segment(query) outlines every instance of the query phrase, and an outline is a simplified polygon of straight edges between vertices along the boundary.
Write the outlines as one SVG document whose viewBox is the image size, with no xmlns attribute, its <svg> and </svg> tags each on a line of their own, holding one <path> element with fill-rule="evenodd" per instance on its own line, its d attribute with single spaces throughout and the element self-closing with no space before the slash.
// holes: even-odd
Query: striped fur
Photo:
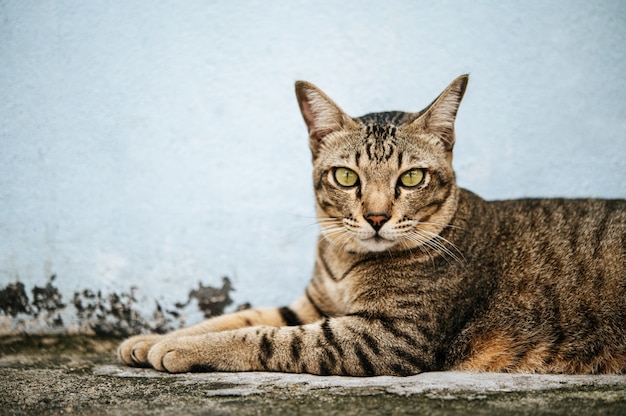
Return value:
<svg viewBox="0 0 626 416">
<path fill-rule="evenodd" d="M 307 82 L 296 83 L 296 93 L 310 136 L 316 205 L 321 230 L 313 276 L 303 296 L 287 307 L 247 310 L 207 320 L 201 324 L 163 336 L 143 335 L 127 339 L 119 348 L 120 359 L 127 364 L 173 372 L 196 371 L 273 371 L 362 376 L 416 374 L 425 371 L 455 369 L 461 370 L 554 373 L 626 373 L 626 201 L 545 199 L 488 202 L 457 186 L 451 164 L 454 141 L 454 119 L 467 84 L 467 75 L 457 78 L 430 106 L 420 113 L 386 112 L 351 119 L 319 89 Z M 338 168 L 350 168 L 359 178 L 353 186 L 342 186 L 335 177 Z M 401 178 L 404 172 L 417 169 L 422 180 L 415 186 L 404 186 Z"/>
</svg>

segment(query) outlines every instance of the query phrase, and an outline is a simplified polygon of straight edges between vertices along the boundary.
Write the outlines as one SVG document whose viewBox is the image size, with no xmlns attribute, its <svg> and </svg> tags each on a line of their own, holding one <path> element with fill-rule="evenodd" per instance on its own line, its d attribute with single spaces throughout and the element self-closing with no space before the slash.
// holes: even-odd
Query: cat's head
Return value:
<svg viewBox="0 0 626 416">
<path fill-rule="evenodd" d="M 374 252 L 420 248 L 441 249 L 440 232 L 445 228 L 456 211 L 458 190 L 452 166 L 452 151 L 455 139 L 454 124 L 457 111 L 468 82 L 468 75 L 463 75 L 454 80 L 427 109 L 417 113 L 392 112 L 374 113 L 355 118 L 349 116 L 316 86 L 302 81 L 296 82 L 296 93 L 301 111 L 309 131 L 309 142 L 313 157 L 313 174 L 317 212 L 322 234 L 329 242 L 352 252 Z"/>
</svg>

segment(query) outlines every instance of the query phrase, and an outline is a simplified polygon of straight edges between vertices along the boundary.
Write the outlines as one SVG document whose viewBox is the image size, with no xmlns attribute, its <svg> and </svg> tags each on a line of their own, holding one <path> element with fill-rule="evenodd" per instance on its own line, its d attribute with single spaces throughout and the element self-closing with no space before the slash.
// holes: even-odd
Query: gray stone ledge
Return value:
<svg viewBox="0 0 626 416">
<path fill-rule="evenodd" d="M 312 391 L 327 390 L 330 394 L 373 393 L 384 393 L 402 395 L 410 395 L 437 392 L 446 392 L 452 395 L 459 393 L 463 396 L 469 394 L 503 392 L 528 392 L 545 390 L 568 389 L 579 387 L 622 386 L 626 391 L 626 376 L 614 375 L 573 376 L 569 375 L 519 374 L 452 372 L 431 372 L 408 377 L 393 377 L 389 376 L 367 377 L 318 376 L 307 374 L 291 374 L 260 372 L 228 373 L 199 373 L 167 374 L 150 369 L 136 368 L 113 365 L 99 365 L 92 370 L 95 375 L 104 375 L 127 378 L 168 378 L 183 384 L 206 384 L 219 387 L 206 392 L 207 395 L 220 396 L 247 396 L 253 394 L 262 394 L 282 389 L 289 389 L 291 394 L 305 394 Z"/>
</svg>

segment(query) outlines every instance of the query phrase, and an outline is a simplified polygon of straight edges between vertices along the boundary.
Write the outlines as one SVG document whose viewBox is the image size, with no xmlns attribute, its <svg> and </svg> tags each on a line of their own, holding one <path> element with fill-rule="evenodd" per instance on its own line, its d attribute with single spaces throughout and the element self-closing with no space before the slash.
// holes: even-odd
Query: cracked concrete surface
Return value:
<svg viewBox="0 0 626 416">
<path fill-rule="evenodd" d="M 346 377 L 323 377 L 301 374 L 259 373 L 197 373 L 172 375 L 148 369 L 132 368 L 118 365 L 114 353 L 118 339 L 73 336 L 69 337 L 0 337 L 0 415 L 68 414 L 87 415 L 192 414 L 283 415 L 300 414 L 308 415 L 421 414 L 437 415 L 462 414 L 549 414 L 553 415 L 626 414 L 626 376 L 576 376 L 445 372 L 427 373 L 405 378 L 395 377 L 356 378 Z"/>
</svg>

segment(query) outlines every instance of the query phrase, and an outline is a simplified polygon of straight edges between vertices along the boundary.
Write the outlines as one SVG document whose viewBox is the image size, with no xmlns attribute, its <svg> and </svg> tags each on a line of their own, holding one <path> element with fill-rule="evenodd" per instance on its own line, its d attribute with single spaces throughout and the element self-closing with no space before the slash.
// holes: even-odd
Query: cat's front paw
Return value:
<svg viewBox="0 0 626 416">
<path fill-rule="evenodd" d="M 203 363 L 201 358 L 204 354 L 195 341 L 194 337 L 181 337 L 177 338 L 167 339 L 155 344 L 148 353 L 148 361 L 151 366 L 158 370 L 173 373 L 179 373 L 193 371 L 213 371 L 211 367 Z"/>
<path fill-rule="evenodd" d="M 153 334 L 149 335 L 140 335 L 129 338 L 120 344 L 117 351 L 119 360 L 128 365 L 144 367 L 150 366 L 148 358 L 148 353 L 153 346 L 158 342 L 164 339 L 164 335 L 156 335 Z"/>
</svg>

